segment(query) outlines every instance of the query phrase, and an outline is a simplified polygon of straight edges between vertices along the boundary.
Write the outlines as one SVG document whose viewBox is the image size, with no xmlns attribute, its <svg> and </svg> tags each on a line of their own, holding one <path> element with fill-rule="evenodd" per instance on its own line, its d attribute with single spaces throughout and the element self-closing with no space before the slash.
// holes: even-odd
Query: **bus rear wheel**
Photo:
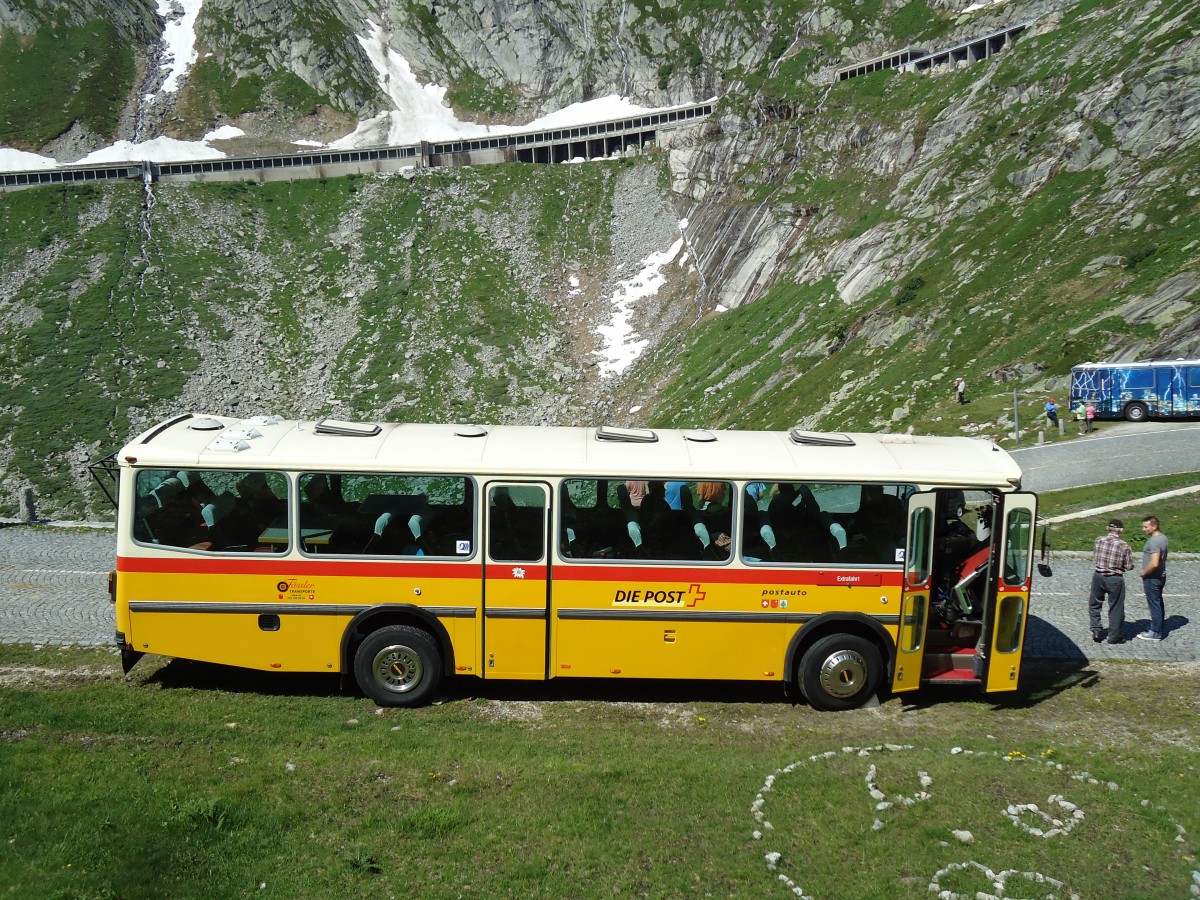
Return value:
<svg viewBox="0 0 1200 900">
<path fill-rule="evenodd" d="M 1142 422 L 1148 420 L 1148 409 L 1144 404 L 1135 402 L 1127 405 L 1124 411 L 1125 418 L 1131 422 Z"/>
<path fill-rule="evenodd" d="M 442 671 L 441 655 L 433 638 L 425 631 L 408 626 L 396 625 L 378 629 L 365 638 L 355 654 L 354 663 L 355 676 L 360 689 L 380 706 L 399 707 L 417 706 L 429 700 L 440 682 Z"/>
<path fill-rule="evenodd" d="M 801 691 L 814 708 L 830 711 L 837 711 L 860 707 L 878 691 L 882 673 L 882 659 L 877 647 L 865 638 L 846 634 L 832 634 L 817 640 L 804 654 L 801 661 L 798 681 Z"/>
</svg>

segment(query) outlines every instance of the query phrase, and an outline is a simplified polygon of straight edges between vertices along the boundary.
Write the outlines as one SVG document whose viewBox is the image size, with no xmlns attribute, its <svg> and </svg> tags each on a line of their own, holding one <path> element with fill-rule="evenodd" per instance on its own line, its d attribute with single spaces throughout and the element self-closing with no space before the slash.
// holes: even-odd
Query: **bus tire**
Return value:
<svg viewBox="0 0 1200 900">
<path fill-rule="evenodd" d="M 354 670 L 357 683 L 364 694 L 381 706 L 394 707 L 409 707 L 419 705 L 429 700 L 440 682 L 442 673 L 442 658 L 435 641 L 427 632 L 410 626 L 394 625 L 381 628 L 368 635 L 357 649 L 354 659 Z"/>
<path fill-rule="evenodd" d="M 1144 403 L 1137 402 L 1128 404 L 1125 408 L 1124 413 L 1126 420 L 1133 422 L 1142 422 L 1148 420 L 1148 410 Z"/>
<path fill-rule="evenodd" d="M 882 659 L 878 648 L 867 639 L 850 634 L 830 634 L 816 641 L 804 654 L 801 661 L 798 682 L 801 691 L 812 706 L 819 710 L 837 711 L 860 707 L 867 702 L 878 690 L 882 674 Z"/>
</svg>

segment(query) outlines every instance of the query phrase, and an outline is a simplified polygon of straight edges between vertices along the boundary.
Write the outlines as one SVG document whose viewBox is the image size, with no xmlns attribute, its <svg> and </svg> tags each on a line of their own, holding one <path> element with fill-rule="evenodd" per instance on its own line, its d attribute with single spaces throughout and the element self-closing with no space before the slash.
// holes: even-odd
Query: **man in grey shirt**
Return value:
<svg viewBox="0 0 1200 900">
<path fill-rule="evenodd" d="M 1166 567 L 1168 552 L 1168 538 L 1161 532 L 1159 520 L 1153 516 L 1147 516 L 1142 522 L 1142 530 L 1148 536 L 1143 550 L 1141 575 L 1150 617 L 1150 629 L 1135 636 L 1140 639 L 1157 642 L 1162 641 L 1165 636 L 1163 590 L 1165 585 Z"/>
</svg>

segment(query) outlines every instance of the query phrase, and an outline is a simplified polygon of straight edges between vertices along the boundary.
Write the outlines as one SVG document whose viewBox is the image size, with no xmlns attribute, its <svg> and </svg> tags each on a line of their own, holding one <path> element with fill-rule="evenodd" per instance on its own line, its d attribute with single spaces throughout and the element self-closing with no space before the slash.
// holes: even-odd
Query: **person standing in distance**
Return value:
<svg viewBox="0 0 1200 900">
<path fill-rule="evenodd" d="M 1159 520 L 1154 516 L 1148 516 L 1142 520 L 1142 530 L 1148 536 L 1143 550 L 1141 576 L 1150 616 L 1150 627 L 1148 631 L 1140 633 L 1135 637 L 1140 639 L 1158 642 L 1165 637 L 1163 592 L 1165 584 L 1168 540 L 1161 530 Z"/>
<path fill-rule="evenodd" d="M 1122 644 L 1121 630 L 1124 620 L 1124 599 L 1125 591 L 1124 572 L 1134 568 L 1131 547 L 1121 537 L 1124 523 L 1119 519 L 1112 519 L 1108 524 L 1106 534 L 1096 539 L 1094 547 L 1094 569 L 1089 600 L 1089 616 L 1092 639 L 1096 644 L 1104 640 L 1100 614 L 1106 597 L 1108 602 L 1108 644 Z"/>
<path fill-rule="evenodd" d="M 1052 428 L 1059 428 L 1058 407 L 1053 398 L 1048 398 L 1044 408 L 1046 417 Z"/>
</svg>

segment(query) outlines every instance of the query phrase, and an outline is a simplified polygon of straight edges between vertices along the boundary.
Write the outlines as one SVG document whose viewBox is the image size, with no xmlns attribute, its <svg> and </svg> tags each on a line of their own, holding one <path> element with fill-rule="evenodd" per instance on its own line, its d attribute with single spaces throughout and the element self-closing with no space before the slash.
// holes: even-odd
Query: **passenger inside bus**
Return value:
<svg viewBox="0 0 1200 900">
<path fill-rule="evenodd" d="M 711 482 L 700 482 L 697 486 L 697 533 L 713 559 L 728 559 L 731 546 L 731 536 L 729 532 L 731 520 L 728 498 L 730 494 L 729 486 L 723 482 Z"/>
<path fill-rule="evenodd" d="M 256 552 L 284 552 L 287 548 L 286 541 L 269 543 L 261 541 L 261 536 L 278 521 L 286 529 L 287 513 L 286 499 L 277 497 L 264 472 L 248 472 L 237 482 L 234 509 L 223 520 L 222 528 L 226 545 Z"/>
<path fill-rule="evenodd" d="M 215 471 L 207 473 L 216 487 L 210 486 L 201 473 L 185 470 L 171 472 L 144 470 L 138 474 L 139 511 L 133 535 L 139 540 L 182 548 L 219 552 L 269 552 L 286 549 L 286 518 L 282 528 L 282 543 L 277 546 L 265 546 L 259 538 L 276 514 L 286 516 L 286 502 L 275 499 L 262 473 Z M 243 482 L 237 494 L 232 490 L 237 481 Z M 143 485 L 156 482 L 149 491 L 143 491 Z M 264 494 L 277 505 L 267 505 Z"/>
<path fill-rule="evenodd" d="M 935 539 L 938 550 L 935 577 L 937 585 L 934 607 L 946 625 L 966 624 L 979 625 L 982 616 L 987 567 L 990 559 L 992 505 L 984 499 L 969 505 L 963 490 L 939 491 L 941 514 Z"/>
<path fill-rule="evenodd" d="M 750 562 L 758 562 L 769 559 L 776 542 L 766 511 L 761 506 L 768 496 L 766 484 L 762 482 L 752 482 L 747 484 L 742 499 L 742 524 L 743 558 Z"/>
<path fill-rule="evenodd" d="M 685 503 L 691 507 L 690 493 L 684 483 L 675 483 L 673 494 L 679 504 L 679 509 L 670 505 L 665 484 L 660 481 L 651 481 L 641 506 L 636 510 L 636 518 L 642 541 L 640 549 L 645 558 L 691 560 L 702 558 L 702 546 L 693 529 L 691 518 L 683 507 Z"/>
<path fill-rule="evenodd" d="M 806 484 L 780 483 L 767 511 L 776 540 L 773 558 L 780 561 L 819 563 L 836 561 L 838 555 L 838 547 L 813 493 Z"/>
<path fill-rule="evenodd" d="M 853 534 L 848 539 L 845 556 L 847 561 L 870 563 L 893 563 L 901 561 L 897 552 L 904 547 L 906 535 L 906 508 L 904 500 L 895 494 L 887 493 L 883 485 L 875 484 L 863 484 L 859 508 L 854 517 Z"/>
</svg>

